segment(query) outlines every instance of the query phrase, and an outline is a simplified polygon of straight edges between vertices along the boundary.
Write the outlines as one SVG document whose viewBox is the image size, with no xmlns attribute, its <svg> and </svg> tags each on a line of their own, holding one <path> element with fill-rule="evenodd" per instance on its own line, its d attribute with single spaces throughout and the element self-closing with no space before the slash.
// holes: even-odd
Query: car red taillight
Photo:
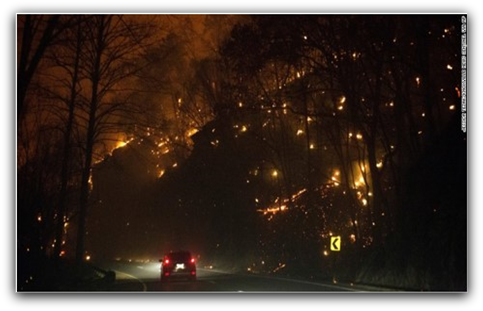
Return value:
<svg viewBox="0 0 483 311">
<path fill-rule="evenodd" d="M 169 262 L 170 262 L 168 258 L 166 258 L 164 262 L 165 265 L 169 264 Z"/>
<path fill-rule="evenodd" d="M 193 258 L 191 258 L 191 263 L 195 263 L 195 259 Z"/>
</svg>

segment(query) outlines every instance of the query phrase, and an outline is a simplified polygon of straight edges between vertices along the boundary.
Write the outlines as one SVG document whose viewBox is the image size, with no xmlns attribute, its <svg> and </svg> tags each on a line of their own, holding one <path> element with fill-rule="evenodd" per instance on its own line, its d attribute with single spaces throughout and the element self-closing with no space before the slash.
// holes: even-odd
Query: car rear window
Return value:
<svg viewBox="0 0 483 311">
<path fill-rule="evenodd" d="M 171 253 L 167 256 L 172 259 L 170 260 L 177 261 L 189 261 L 191 258 L 191 256 L 189 252 L 173 252 L 175 253 Z"/>
</svg>

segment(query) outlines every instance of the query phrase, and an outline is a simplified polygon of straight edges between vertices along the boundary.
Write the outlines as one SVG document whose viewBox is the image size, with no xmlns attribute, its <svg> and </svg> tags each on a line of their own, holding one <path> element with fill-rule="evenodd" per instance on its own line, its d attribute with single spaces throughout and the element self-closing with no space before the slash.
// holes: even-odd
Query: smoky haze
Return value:
<svg viewBox="0 0 483 311">
<path fill-rule="evenodd" d="M 158 123 L 161 127 L 152 126 L 147 128 L 145 133 L 127 132 L 113 137 L 113 149 L 93 167 L 93 198 L 95 203 L 90 212 L 88 228 L 89 236 L 90 253 L 103 259 L 122 258 L 148 258 L 159 257 L 170 250 L 189 249 L 199 253 L 203 251 L 207 237 L 203 237 L 196 223 L 202 219 L 190 220 L 186 211 L 179 210 L 183 204 L 181 198 L 176 201 L 168 191 L 159 192 L 163 190 L 158 179 L 189 155 L 193 146 L 191 136 L 206 124 L 212 117 L 211 108 L 201 108 L 194 120 L 189 119 L 193 115 L 180 114 L 180 105 L 189 100 L 196 101 L 196 107 L 207 107 L 198 99 L 184 98 L 188 81 L 195 75 L 196 63 L 205 58 L 213 57 L 218 52 L 218 47 L 228 35 L 233 25 L 247 19 L 242 16 L 172 15 L 174 16 L 153 16 L 149 17 L 161 31 L 156 34 L 158 39 L 146 49 L 146 61 L 150 64 L 142 72 L 143 78 L 135 81 L 138 88 L 145 91 L 135 95 L 134 99 L 149 108 L 149 114 L 143 115 L 146 124 Z M 144 20 L 145 16 L 129 16 L 134 20 Z M 186 227 L 191 225 L 195 225 L 190 230 Z M 142 137 L 134 139 L 136 135 Z"/>
</svg>

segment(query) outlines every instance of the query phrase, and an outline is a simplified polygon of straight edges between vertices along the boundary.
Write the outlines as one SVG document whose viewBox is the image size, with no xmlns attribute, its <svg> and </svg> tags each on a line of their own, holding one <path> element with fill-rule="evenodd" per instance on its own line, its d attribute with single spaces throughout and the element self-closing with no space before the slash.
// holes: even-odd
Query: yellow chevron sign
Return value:
<svg viewBox="0 0 483 311">
<path fill-rule="evenodd" d="M 331 251 L 340 251 L 341 247 L 341 237 L 339 236 L 332 236 L 331 238 L 330 247 Z"/>
</svg>

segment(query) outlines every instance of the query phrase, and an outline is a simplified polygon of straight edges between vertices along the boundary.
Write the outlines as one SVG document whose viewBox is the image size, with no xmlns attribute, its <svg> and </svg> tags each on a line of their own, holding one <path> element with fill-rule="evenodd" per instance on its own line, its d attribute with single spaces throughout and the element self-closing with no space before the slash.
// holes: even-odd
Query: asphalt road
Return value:
<svg viewBox="0 0 483 311">
<path fill-rule="evenodd" d="M 362 290 L 352 287 L 339 284 L 328 283 L 305 280 L 300 280 L 254 274 L 237 274 L 225 272 L 213 269 L 205 269 L 198 267 L 196 281 L 175 280 L 165 283 L 161 283 L 159 277 L 160 263 L 113 262 L 101 265 L 103 269 L 115 271 L 116 275 L 116 281 L 109 289 L 109 291 L 128 292 L 132 291 L 139 292 L 217 292 L 240 293 L 247 292 L 251 293 L 280 292 L 336 292 L 357 291 Z"/>
</svg>

